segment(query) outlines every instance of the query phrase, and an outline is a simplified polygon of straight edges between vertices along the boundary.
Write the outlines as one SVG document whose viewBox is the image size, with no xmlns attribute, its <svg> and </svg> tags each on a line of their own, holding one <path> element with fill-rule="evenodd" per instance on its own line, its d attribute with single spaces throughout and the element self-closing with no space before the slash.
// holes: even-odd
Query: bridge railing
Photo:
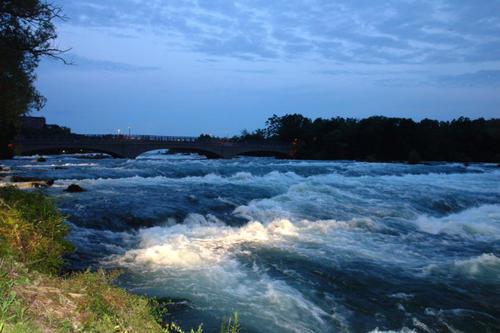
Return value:
<svg viewBox="0 0 500 333">
<path fill-rule="evenodd" d="M 179 136 L 168 136 L 146 135 L 128 135 L 106 134 L 70 134 L 66 135 L 25 135 L 21 136 L 21 139 L 37 140 L 50 141 L 57 141 L 66 140 L 70 141 L 75 140 L 82 141 L 87 140 L 114 141 L 157 141 L 180 142 L 196 142 L 199 137 Z"/>
<path fill-rule="evenodd" d="M 144 141 L 166 141 L 173 142 L 171 141 L 180 142 L 193 142 L 197 141 L 198 137 L 182 136 L 169 136 L 147 135 L 134 135 L 100 134 L 88 134 L 82 135 L 78 134 L 78 136 L 85 138 L 99 139 L 106 140 L 120 140 L 125 141 L 129 140 Z"/>
<path fill-rule="evenodd" d="M 43 136 L 31 136 L 21 137 L 19 141 L 26 141 L 24 140 L 34 141 L 49 142 L 96 143 L 96 141 L 103 143 L 121 142 L 123 143 L 128 142 L 149 143 L 166 142 L 190 145 L 204 145 L 249 147 L 256 149 L 260 147 L 265 150 L 270 148 L 283 149 L 291 145 L 281 142 L 239 142 L 228 139 L 210 139 L 186 136 L 168 136 L 146 135 L 128 135 L 106 134 L 70 134 L 61 136 L 57 135 Z"/>
</svg>

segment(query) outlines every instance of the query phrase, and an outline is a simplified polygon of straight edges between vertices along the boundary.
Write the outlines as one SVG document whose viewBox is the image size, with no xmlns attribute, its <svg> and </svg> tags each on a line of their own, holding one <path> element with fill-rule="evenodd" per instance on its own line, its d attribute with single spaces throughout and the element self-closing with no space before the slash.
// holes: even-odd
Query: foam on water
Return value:
<svg viewBox="0 0 500 333">
<path fill-rule="evenodd" d="M 222 313 L 238 309 L 246 318 L 248 324 L 268 322 L 267 326 L 287 332 L 311 332 L 330 331 L 334 327 L 346 329 L 347 325 L 342 311 L 329 311 L 314 304 L 309 295 L 281 280 L 274 279 L 254 261 L 251 267 L 240 261 L 250 260 L 258 251 L 278 249 L 284 254 L 328 262 L 333 259 L 351 260 L 355 257 L 403 267 L 415 262 L 416 254 L 401 248 L 401 243 L 387 244 L 389 239 L 376 237 L 379 226 L 369 219 L 354 219 L 349 221 L 321 220 L 316 221 L 279 219 L 266 223 L 251 221 L 240 227 L 231 227 L 214 217 L 191 214 L 180 224 L 172 224 L 139 230 L 139 246 L 111 259 L 112 264 L 151 276 L 149 280 L 157 280 L 161 289 L 167 290 L 167 294 L 174 297 L 190 297 L 199 307 Z M 420 265 L 428 262 L 418 256 L 416 262 Z M 393 297 L 409 299 L 403 292 Z M 357 239 L 364 242 L 362 247 Z M 156 288 L 154 283 L 148 288 Z M 337 304 L 335 308 L 343 308 Z"/>
<path fill-rule="evenodd" d="M 405 327 L 401 329 L 396 331 L 397 330 L 381 330 L 378 328 L 375 329 L 369 332 L 370 333 L 417 333 L 417 331 L 416 330 Z"/>
<path fill-rule="evenodd" d="M 226 259 L 237 246 L 244 244 L 279 247 L 292 246 L 298 242 L 323 242 L 330 232 L 340 229 L 358 230 L 372 230 L 376 228 L 375 224 L 369 220 L 355 220 L 347 221 L 325 220 L 312 221 L 302 220 L 294 224 L 286 219 L 275 220 L 268 224 L 263 224 L 257 221 L 252 221 L 241 227 L 231 227 L 218 220 L 215 216 L 208 215 L 206 218 L 198 214 L 191 214 L 180 224 L 141 229 L 139 233 L 141 249 L 130 250 L 123 260 L 149 264 L 158 268 L 168 266 L 187 267 L 216 264 Z"/>
<path fill-rule="evenodd" d="M 487 253 L 479 256 L 468 259 L 462 260 L 458 260 L 454 262 L 454 268 L 465 275 L 470 276 L 475 278 L 483 276 L 487 276 L 497 278 L 500 276 L 500 258 L 493 254 Z"/>
<path fill-rule="evenodd" d="M 274 185 L 284 185 L 299 181 L 301 177 L 292 172 L 282 173 L 274 171 L 262 176 L 255 176 L 248 172 L 238 172 L 230 176 L 223 176 L 218 174 L 210 173 L 203 176 L 190 176 L 179 178 L 174 178 L 162 176 L 147 177 L 137 176 L 122 178 L 116 178 L 78 179 L 61 179 L 57 181 L 63 184 L 67 184 L 78 181 L 85 185 L 100 186 L 109 186 L 113 185 L 130 186 L 144 186 L 159 185 L 171 183 L 192 183 L 221 184 L 269 184 L 275 182 Z"/>
<path fill-rule="evenodd" d="M 500 205 L 484 205 L 472 208 L 453 214 L 439 218 L 427 216 L 419 216 L 414 223 L 423 231 L 433 234 L 443 234 L 458 235 L 463 237 L 478 238 L 500 239 Z"/>
<path fill-rule="evenodd" d="M 424 268 L 424 272 L 431 275 L 455 277 L 479 281 L 482 283 L 486 283 L 496 285 L 499 283 L 500 271 L 500 258 L 491 253 L 485 253 L 478 256 L 465 259 L 458 259 L 438 265 L 434 264 L 428 266 Z"/>
<path fill-rule="evenodd" d="M 326 329 L 333 321 L 341 328 L 343 324 L 339 313 L 329 313 L 309 300 L 298 290 L 289 285 L 284 281 L 273 279 L 255 263 L 250 267 L 240 263 L 237 257 L 247 257 L 252 255 L 252 249 L 265 247 L 292 248 L 301 235 L 311 228 L 321 232 L 329 228 L 357 228 L 357 223 L 326 221 L 316 223 L 305 221 L 296 226 L 287 220 L 276 220 L 267 225 L 254 221 L 240 227 L 229 227 L 212 216 L 204 217 L 192 213 L 182 224 L 144 229 L 139 232 L 140 242 L 139 248 L 128 251 L 123 256 L 113 257 L 112 262 L 122 267 L 155 274 L 173 296 L 195 298 L 198 306 L 205 307 L 215 305 L 221 314 L 236 309 L 251 323 L 266 322 L 271 326 L 293 332 L 315 332 Z"/>
<path fill-rule="evenodd" d="M 98 165 L 99 164 L 93 163 L 70 163 L 50 164 L 44 164 L 46 163 L 40 164 L 28 164 L 22 165 L 19 167 L 26 168 L 45 168 L 66 167 L 94 167 Z"/>
</svg>

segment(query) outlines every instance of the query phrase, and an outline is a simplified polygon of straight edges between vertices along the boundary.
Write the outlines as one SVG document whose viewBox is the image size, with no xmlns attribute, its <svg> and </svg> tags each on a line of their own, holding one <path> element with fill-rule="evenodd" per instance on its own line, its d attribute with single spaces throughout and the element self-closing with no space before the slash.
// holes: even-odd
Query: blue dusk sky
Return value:
<svg viewBox="0 0 500 333">
<path fill-rule="evenodd" d="M 500 0 L 345 0 L 339 1 L 301 0 L 57 0 L 68 20 L 57 23 L 59 37 L 55 43 L 59 48 L 72 48 L 65 57 L 75 65 L 67 66 L 52 60 L 44 60 L 39 67 L 37 87 L 49 99 L 43 111 L 33 114 L 47 117 L 48 122 L 68 126 L 78 133 L 111 133 L 131 127 L 133 134 L 196 135 L 203 133 L 218 135 L 236 135 L 243 129 L 253 130 L 264 126 L 265 120 L 273 114 L 299 113 L 312 118 L 337 116 L 361 118 L 376 115 L 447 120 L 457 117 L 500 117 Z"/>
</svg>

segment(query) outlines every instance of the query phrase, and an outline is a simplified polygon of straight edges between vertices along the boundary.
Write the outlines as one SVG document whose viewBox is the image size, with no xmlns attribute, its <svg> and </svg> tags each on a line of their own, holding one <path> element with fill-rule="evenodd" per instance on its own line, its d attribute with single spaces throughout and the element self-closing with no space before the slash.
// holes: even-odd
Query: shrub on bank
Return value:
<svg viewBox="0 0 500 333">
<path fill-rule="evenodd" d="M 11 256 L 28 267 L 47 273 L 56 273 L 62 265 L 64 253 L 72 250 L 72 245 L 65 238 L 68 232 L 68 227 L 64 222 L 64 218 L 49 198 L 38 192 L 23 192 L 12 187 L 0 188 L 0 254 Z"/>
</svg>

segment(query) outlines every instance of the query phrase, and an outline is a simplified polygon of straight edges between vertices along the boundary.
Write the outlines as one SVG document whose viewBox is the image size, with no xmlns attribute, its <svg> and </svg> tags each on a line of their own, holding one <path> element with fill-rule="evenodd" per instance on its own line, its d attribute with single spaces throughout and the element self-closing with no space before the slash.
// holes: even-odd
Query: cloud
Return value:
<svg viewBox="0 0 500 333">
<path fill-rule="evenodd" d="M 137 30 L 139 35 L 148 31 L 165 36 L 176 36 L 182 39 L 185 49 L 213 57 L 230 57 L 254 61 L 285 59 L 319 58 L 347 63 L 405 63 L 409 64 L 430 63 L 495 61 L 500 57 L 500 36 L 499 1 L 490 1 L 478 3 L 462 0 L 383 1 L 353 0 L 330 1 L 318 0 L 286 1 L 282 0 L 269 1 L 219 0 L 137 1 L 131 0 L 74 0 L 61 3 L 70 19 L 69 24 L 93 27 L 132 28 Z"/>
<path fill-rule="evenodd" d="M 495 87 L 500 88 L 500 70 L 482 70 L 477 72 L 454 75 L 448 75 L 439 77 L 438 80 L 442 84 L 454 86 L 481 87 Z"/>
<path fill-rule="evenodd" d="M 159 70 L 162 68 L 151 66 L 141 66 L 111 61 L 104 60 L 92 59 L 74 54 L 65 54 L 64 59 L 71 64 L 64 67 L 67 69 L 74 70 L 90 71 L 97 70 L 101 71 L 120 72 L 133 72 L 154 71 Z M 50 59 L 46 59 L 42 66 L 49 67 L 56 66 L 61 68 L 61 62 L 54 60 Z"/>
<path fill-rule="evenodd" d="M 264 70 L 241 69 L 230 69 L 227 71 L 237 72 L 235 73 L 253 74 L 271 74 L 275 72 L 271 70 L 262 69 Z"/>
</svg>

